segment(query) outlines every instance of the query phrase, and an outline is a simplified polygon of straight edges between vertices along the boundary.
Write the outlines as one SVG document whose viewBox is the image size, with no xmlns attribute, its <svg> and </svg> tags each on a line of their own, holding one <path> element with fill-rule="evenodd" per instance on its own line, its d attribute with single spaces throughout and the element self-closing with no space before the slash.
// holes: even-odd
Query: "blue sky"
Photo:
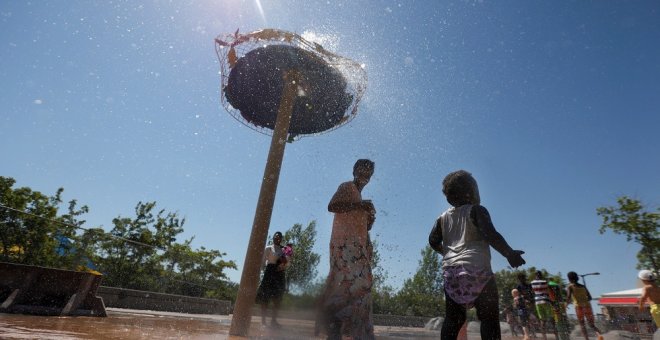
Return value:
<svg viewBox="0 0 660 340">
<path fill-rule="evenodd" d="M 615 204 L 620 194 L 639 198 L 652 209 L 659 205 L 660 136 L 660 6 L 658 2 L 536 1 L 371 1 L 225 1 L 0 2 L 0 148 L 3 154 L 0 175 L 16 178 L 17 183 L 52 195 L 58 187 L 65 187 L 65 197 L 90 206 L 86 227 L 110 227 L 113 216 L 131 216 L 137 201 L 157 201 L 160 207 L 186 216 L 184 239 L 195 235 L 194 246 L 219 249 L 242 268 L 270 139 L 235 121 L 220 104 L 219 66 L 212 41 L 219 34 L 277 28 L 299 33 L 322 44 L 325 48 L 365 64 L 370 80 L 357 117 L 339 130 L 287 144 L 270 231 L 285 230 L 296 223 L 318 222 L 317 251 L 323 255 L 319 269 L 321 277 L 327 272 L 327 249 L 332 218 L 325 207 L 340 182 L 351 179 L 351 166 L 358 157 L 376 161 L 376 173 L 362 195 L 373 200 L 379 212 L 372 236 L 380 241 L 383 264 L 396 288 L 414 272 L 433 220 L 448 207 L 440 189 L 444 175 L 459 168 L 471 171 L 479 182 L 483 205 L 489 209 L 496 227 L 514 248 L 525 250 L 527 263 L 554 272 L 601 272 L 587 280 L 593 296 L 635 287 L 637 245 L 611 233 L 600 235 L 596 207 Z M 506 260 L 494 253 L 494 270 L 506 269 Z M 239 282 L 240 270 L 227 273 Z"/>
</svg>

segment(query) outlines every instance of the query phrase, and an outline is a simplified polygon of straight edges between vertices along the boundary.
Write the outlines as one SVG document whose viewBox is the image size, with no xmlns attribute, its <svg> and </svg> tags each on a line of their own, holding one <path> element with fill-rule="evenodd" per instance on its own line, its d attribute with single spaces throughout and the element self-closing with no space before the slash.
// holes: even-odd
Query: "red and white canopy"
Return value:
<svg viewBox="0 0 660 340">
<path fill-rule="evenodd" d="M 608 306 L 638 306 L 639 300 L 642 292 L 642 288 L 638 288 L 634 289 L 608 293 L 604 294 L 599 298 L 598 303 L 599 305 Z"/>
</svg>

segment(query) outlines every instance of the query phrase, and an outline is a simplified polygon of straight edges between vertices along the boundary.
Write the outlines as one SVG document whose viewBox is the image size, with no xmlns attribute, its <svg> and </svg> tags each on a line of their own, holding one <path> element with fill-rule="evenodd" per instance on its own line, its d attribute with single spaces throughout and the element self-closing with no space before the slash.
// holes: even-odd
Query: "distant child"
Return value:
<svg viewBox="0 0 660 340">
<path fill-rule="evenodd" d="M 570 340 L 570 325 L 566 311 L 566 304 L 564 299 L 562 285 L 559 283 L 549 280 L 548 281 L 549 288 L 551 292 L 552 306 L 554 319 L 559 335 L 559 340 Z"/>
<path fill-rule="evenodd" d="M 530 323 L 529 316 L 529 311 L 527 307 L 527 302 L 524 297 L 519 291 L 518 289 L 513 289 L 511 292 L 513 299 L 513 308 L 518 319 L 523 331 L 524 340 L 528 340 L 529 338 Z"/>
<path fill-rule="evenodd" d="M 506 306 L 502 312 L 502 314 L 504 317 L 510 328 L 512 336 L 517 337 L 518 335 L 518 328 L 520 328 L 519 322 L 514 313 L 513 308 L 512 306 Z"/>
<path fill-rule="evenodd" d="M 494 275 L 491 268 L 490 246 L 494 248 L 507 259 L 511 267 L 518 267 L 526 263 L 522 257 L 523 251 L 513 250 L 494 227 L 487 209 L 481 206 L 477 183 L 470 173 L 462 169 L 448 174 L 443 181 L 443 192 L 451 207 L 438 218 L 429 236 L 429 245 L 443 255 L 442 261 L 446 309 L 446 315 L 441 332 L 441 340 L 457 339 L 460 329 L 466 320 L 466 310 L 472 306 L 476 308 L 477 316 L 481 322 L 481 339 L 501 339 L 499 315 L 498 293 Z"/>
<path fill-rule="evenodd" d="M 590 328 L 591 328 L 596 332 L 596 336 L 600 338 L 601 332 L 595 325 L 593 312 L 590 301 L 592 300 L 590 293 L 586 287 L 578 282 L 578 274 L 572 271 L 567 274 L 569 285 L 566 290 L 567 295 L 566 304 L 574 303 L 576 315 L 581 328 L 582 333 L 585 339 L 588 340 L 588 334 L 585 325 L 585 317 Z"/>
<path fill-rule="evenodd" d="M 558 331 L 557 330 L 554 319 L 552 306 L 551 293 L 548 282 L 544 277 L 542 271 L 537 271 L 535 280 L 531 281 L 531 285 L 535 295 L 535 304 L 537 316 L 542 325 L 542 335 L 544 340 L 547 338 L 545 333 L 549 325 L 555 335 L 555 339 L 559 339 Z"/>
<path fill-rule="evenodd" d="M 660 327 L 660 287 L 656 286 L 655 280 L 656 276 L 649 270 L 643 270 L 639 272 L 638 276 L 644 285 L 642 289 L 642 294 L 639 301 L 639 310 L 642 311 L 644 310 L 644 306 L 647 300 L 650 302 L 650 311 L 656 325 L 656 327 Z"/>
<path fill-rule="evenodd" d="M 273 302 L 271 326 L 275 328 L 280 328 L 281 326 L 277 321 L 278 312 L 280 307 L 283 295 L 286 290 L 286 277 L 285 272 L 289 264 L 284 254 L 281 244 L 283 237 L 282 232 L 276 231 L 273 237 L 273 243 L 265 247 L 263 255 L 264 272 L 261 283 L 257 291 L 256 302 L 261 305 L 261 312 L 262 324 L 266 326 L 266 311 L 270 302 Z"/>
<path fill-rule="evenodd" d="M 520 272 L 516 275 L 518 282 L 516 288 L 525 300 L 529 303 L 533 304 L 535 296 L 531 285 L 527 281 L 527 276 L 524 272 Z"/>
</svg>

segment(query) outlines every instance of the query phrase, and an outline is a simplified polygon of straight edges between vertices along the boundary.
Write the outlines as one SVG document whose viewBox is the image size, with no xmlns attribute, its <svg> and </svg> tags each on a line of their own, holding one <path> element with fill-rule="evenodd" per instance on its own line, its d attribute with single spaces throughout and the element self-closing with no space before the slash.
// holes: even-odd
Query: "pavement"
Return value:
<svg viewBox="0 0 660 340">
<path fill-rule="evenodd" d="M 231 315 L 214 315 L 178 313 L 111 308 L 107 308 L 108 317 L 75 317 L 37 316 L 13 314 L 0 314 L 0 339 L 40 339 L 63 340 L 96 339 L 102 340 L 111 339 L 184 339 L 188 340 L 217 339 L 325 339 L 321 336 L 314 336 L 314 325 L 312 321 L 289 318 L 283 318 L 278 320 L 283 327 L 277 328 L 262 325 L 260 316 L 253 316 L 248 338 L 230 336 Z M 441 333 L 421 328 L 403 327 L 375 326 L 376 339 L 439 339 Z M 475 340 L 480 338 L 478 334 L 468 333 L 468 340 Z M 511 340 L 517 338 L 502 336 L 506 340 Z"/>
</svg>

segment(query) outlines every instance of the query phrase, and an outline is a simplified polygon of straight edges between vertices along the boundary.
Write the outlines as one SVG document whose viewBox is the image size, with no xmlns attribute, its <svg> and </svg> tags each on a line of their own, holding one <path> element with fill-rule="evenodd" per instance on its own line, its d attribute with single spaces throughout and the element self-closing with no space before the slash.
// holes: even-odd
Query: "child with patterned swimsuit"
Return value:
<svg viewBox="0 0 660 340">
<path fill-rule="evenodd" d="M 595 326 L 594 317 L 590 302 L 592 298 L 586 287 L 578 282 L 578 274 L 572 271 L 567 274 L 569 285 L 566 290 L 567 293 L 566 304 L 574 303 L 576 315 L 581 328 L 582 333 L 585 339 L 588 340 L 588 334 L 585 325 L 585 318 L 590 326 L 596 333 L 596 337 L 600 337 L 601 331 Z"/>
<path fill-rule="evenodd" d="M 512 249 L 501 235 L 495 230 L 487 210 L 481 206 L 477 183 L 470 173 L 460 169 L 447 175 L 443 181 L 443 191 L 451 207 L 438 218 L 429 236 L 429 245 L 443 255 L 442 261 L 446 307 L 446 317 L 441 330 L 441 340 L 456 339 L 462 326 L 466 320 L 466 310 L 472 306 L 476 308 L 477 316 L 481 322 L 481 339 L 500 339 L 499 308 L 497 287 L 490 263 L 490 250 L 491 246 L 506 258 L 512 267 L 517 267 L 526 263 L 521 256 L 524 252 Z"/>
</svg>

